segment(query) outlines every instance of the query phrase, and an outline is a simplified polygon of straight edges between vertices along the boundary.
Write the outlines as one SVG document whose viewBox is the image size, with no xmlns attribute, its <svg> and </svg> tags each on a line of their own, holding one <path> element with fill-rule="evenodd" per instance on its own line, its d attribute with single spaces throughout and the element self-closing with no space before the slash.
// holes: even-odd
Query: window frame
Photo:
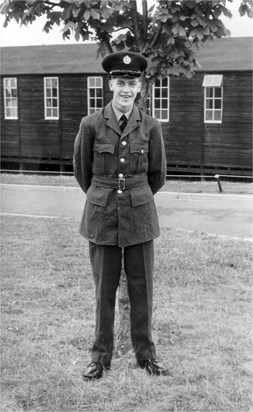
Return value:
<svg viewBox="0 0 253 412">
<path fill-rule="evenodd" d="M 101 76 L 88 76 L 87 79 L 87 111 L 88 115 L 92 114 L 102 109 L 104 103 L 103 84 L 103 77 Z M 101 90 L 101 97 L 97 95 L 97 90 Z M 90 83 L 91 83 L 92 79 L 94 81 L 95 85 L 91 87 Z M 91 96 L 91 90 L 94 90 L 94 96 Z M 94 106 L 91 106 L 91 100 L 94 100 Z M 101 106 L 97 105 L 98 101 L 101 101 Z M 98 86 L 97 84 L 98 81 L 102 84 Z"/>
<path fill-rule="evenodd" d="M 4 118 L 7 120 L 17 120 L 18 118 L 18 84 L 17 77 L 6 77 L 4 78 L 3 79 L 4 99 Z M 12 83 L 10 89 L 9 87 L 10 96 L 7 96 L 7 92 L 8 88 L 6 84 L 8 80 L 10 82 L 14 81 L 15 83 L 15 87 L 12 87 Z M 9 107 L 7 104 L 7 99 L 10 100 L 11 105 Z M 16 96 L 13 96 L 12 90 L 16 90 Z M 12 115 L 8 115 L 7 111 L 10 110 L 11 114 Z M 15 111 L 15 115 L 12 114 L 14 109 Z M 17 104 L 13 105 L 13 103 L 14 102 Z"/>
<path fill-rule="evenodd" d="M 45 77 L 44 78 L 44 114 L 45 120 L 59 120 L 59 77 L 57 76 L 47 76 Z M 53 81 L 57 81 L 57 88 L 53 87 Z M 50 87 L 46 86 L 48 81 L 52 81 Z M 55 106 L 51 103 L 56 100 L 57 105 Z M 52 90 L 56 89 L 56 95 L 55 97 Z M 51 104 L 49 107 L 47 104 L 50 99 Z M 48 115 L 48 110 L 50 110 L 52 115 Z M 47 95 L 47 90 L 51 90 L 50 91 L 49 95 Z M 58 114 L 54 115 L 54 112 L 55 108 L 57 113 Z"/>
<path fill-rule="evenodd" d="M 222 124 L 223 120 L 223 75 L 205 75 L 203 81 L 202 85 L 204 89 L 204 124 Z M 217 113 L 221 114 L 219 119 L 215 119 Z M 220 107 L 216 108 L 217 102 L 220 102 Z M 212 118 L 210 119 L 206 114 L 210 113 Z"/>
<path fill-rule="evenodd" d="M 159 78 L 153 83 L 152 88 L 152 116 L 161 122 L 169 122 L 170 120 L 170 77 L 168 76 L 164 78 Z M 158 99 L 155 95 L 156 93 L 156 89 L 160 90 L 160 96 Z M 162 118 L 162 112 L 165 111 L 166 109 L 167 114 L 166 118 Z M 162 96 L 162 92 L 163 90 L 167 90 L 167 96 L 165 97 Z M 159 99 L 160 105 L 159 103 L 159 108 L 155 107 L 156 106 L 155 101 L 157 101 Z M 162 82 L 166 79 L 167 81 L 167 85 L 163 87 Z M 163 101 L 167 102 L 166 108 L 163 107 Z M 157 110 L 158 111 L 160 112 L 160 116 L 158 118 L 156 115 Z M 157 81 L 161 82 L 160 83 L 159 87 L 155 86 Z"/>
</svg>

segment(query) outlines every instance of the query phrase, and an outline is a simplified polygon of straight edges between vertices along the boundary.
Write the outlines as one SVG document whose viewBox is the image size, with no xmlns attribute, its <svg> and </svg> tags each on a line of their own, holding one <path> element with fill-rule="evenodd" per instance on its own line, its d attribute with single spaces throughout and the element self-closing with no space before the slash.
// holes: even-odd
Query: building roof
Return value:
<svg viewBox="0 0 253 412">
<path fill-rule="evenodd" d="M 39 74 L 84 73 L 95 74 L 99 74 L 103 73 L 101 66 L 102 57 L 97 55 L 97 44 L 94 43 L 90 44 L 84 43 L 82 44 L 44 45 L 40 46 L 30 46 L 4 47 L 0 49 L 1 53 L 1 75 Z M 200 66 L 196 71 L 210 72 L 219 71 L 247 71 L 252 70 L 252 45 L 253 37 L 242 37 L 240 38 L 229 38 L 217 39 L 211 44 L 206 44 L 197 52 L 196 56 Z"/>
</svg>

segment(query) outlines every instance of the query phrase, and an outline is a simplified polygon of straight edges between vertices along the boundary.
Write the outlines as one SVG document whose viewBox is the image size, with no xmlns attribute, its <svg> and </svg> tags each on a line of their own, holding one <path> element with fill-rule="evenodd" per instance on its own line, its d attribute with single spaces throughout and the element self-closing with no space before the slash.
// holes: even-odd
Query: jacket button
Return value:
<svg viewBox="0 0 253 412">
<path fill-rule="evenodd" d="M 118 195 L 119 194 L 122 194 L 122 190 L 117 190 Z"/>
<path fill-rule="evenodd" d="M 121 172 L 119 175 L 119 178 L 123 178 L 123 174 Z"/>
<path fill-rule="evenodd" d="M 120 158 L 120 162 L 123 163 L 125 162 L 125 159 L 124 158 Z"/>
<path fill-rule="evenodd" d="M 127 144 L 126 141 L 122 141 L 122 145 L 125 146 Z"/>
</svg>

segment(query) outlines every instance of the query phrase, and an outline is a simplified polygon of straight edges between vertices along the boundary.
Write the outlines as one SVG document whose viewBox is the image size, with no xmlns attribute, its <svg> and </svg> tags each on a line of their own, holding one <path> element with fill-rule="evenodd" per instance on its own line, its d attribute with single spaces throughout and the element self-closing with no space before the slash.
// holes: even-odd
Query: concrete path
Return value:
<svg viewBox="0 0 253 412">
<path fill-rule="evenodd" d="M 253 208 L 253 196 L 247 195 L 207 194 L 198 194 L 163 192 L 159 192 L 155 197 L 161 227 L 176 228 L 242 238 L 252 238 L 253 228 L 252 212 Z M 85 202 L 85 196 L 81 189 L 73 187 L 49 186 L 15 185 L 1 184 L 1 214 L 16 215 L 49 218 L 72 218 L 80 220 Z"/>
</svg>

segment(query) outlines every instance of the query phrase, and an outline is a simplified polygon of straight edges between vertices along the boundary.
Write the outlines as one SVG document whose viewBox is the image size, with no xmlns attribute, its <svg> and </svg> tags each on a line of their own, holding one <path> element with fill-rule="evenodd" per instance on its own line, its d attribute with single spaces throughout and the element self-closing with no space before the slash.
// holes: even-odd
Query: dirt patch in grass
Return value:
<svg viewBox="0 0 253 412">
<path fill-rule="evenodd" d="M 78 184 L 73 176 L 38 175 L 20 174 L 1 174 L 1 183 L 14 184 L 22 184 L 64 186 L 78 187 Z M 189 178 L 184 180 L 176 180 L 168 179 L 161 191 L 181 192 L 188 193 L 219 193 L 219 188 L 215 178 L 211 179 L 209 178 L 204 181 L 197 180 L 193 180 L 193 178 Z M 221 178 L 221 184 L 223 193 L 238 194 L 253 194 L 253 183 L 245 183 L 243 180 L 239 181 L 229 181 Z"/>
<path fill-rule="evenodd" d="M 156 259 L 154 289 L 154 336 L 159 356 L 170 369 L 172 375 L 162 378 L 150 377 L 143 371 L 136 368 L 132 349 L 122 358 L 114 358 L 111 371 L 100 381 L 84 383 L 81 378 L 82 370 L 90 360 L 90 352 L 94 331 L 94 289 L 86 242 L 77 234 L 78 222 L 74 220 L 55 220 L 2 217 L 2 345 L 2 412 L 27 411 L 59 412 L 104 411 L 149 412 L 162 411 L 219 411 L 236 412 L 249 411 L 252 406 L 252 379 L 250 369 L 252 362 L 252 347 L 249 335 L 252 323 L 251 281 L 252 265 L 252 242 L 210 237 L 204 234 L 194 233 L 190 234 L 174 230 L 163 230 L 161 236 L 156 242 Z"/>
</svg>

